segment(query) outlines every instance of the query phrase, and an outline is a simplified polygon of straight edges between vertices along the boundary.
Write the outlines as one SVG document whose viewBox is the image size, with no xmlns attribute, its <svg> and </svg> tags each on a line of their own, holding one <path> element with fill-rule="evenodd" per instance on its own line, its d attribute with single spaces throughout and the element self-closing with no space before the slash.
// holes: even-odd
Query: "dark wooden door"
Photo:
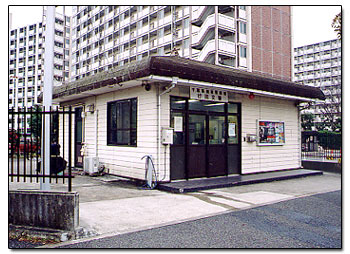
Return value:
<svg viewBox="0 0 350 254">
<path fill-rule="evenodd" d="M 207 164 L 208 162 L 207 169 L 208 177 L 227 175 L 227 162 L 226 164 L 227 159 L 226 138 L 226 131 L 225 116 L 221 115 L 208 115 L 208 129 L 207 158 Z"/>
<path fill-rule="evenodd" d="M 75 164 L 75 167 L 79 167 L 82 168 L 83 166 L 83 156 L 81 155 L 81 151 L 83 143 L 83 120 L 82 116 L 83 108 L 81 107 L 75 109 L 75 137 L 74 141 L 75 151 L 75 156 L 74 160 Z"/>
<path fill-rule="evenodd" d="M 207 134 L 207 130 L 206 125 L 207 127 L 206 115 L 198 114 L 189 114 L 188 121 L 188 141 L 187 166 L 188 178 L 193 178 L 206 176 L 206 152 Z"/>
</svg>

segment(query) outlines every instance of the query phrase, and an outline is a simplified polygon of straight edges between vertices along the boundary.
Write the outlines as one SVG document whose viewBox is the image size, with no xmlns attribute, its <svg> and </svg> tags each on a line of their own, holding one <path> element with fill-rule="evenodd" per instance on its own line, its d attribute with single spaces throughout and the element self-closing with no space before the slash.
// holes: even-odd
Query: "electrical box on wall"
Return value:
<svg viewBox="0 0 350 254">
<path fill-rule="evenodd" d="M 166 145 L 173 144 L 173 128 L 162 128 L 161 135 L 162 133 L 161 140 L 163 145 Z"/>
<path fill-rule="evenodd" d="M 247 134 L 246 140 L 248 141 L 246 142 L 255 142 L 257 140 L 257 136 L 254 134 Z"/>
</svg>

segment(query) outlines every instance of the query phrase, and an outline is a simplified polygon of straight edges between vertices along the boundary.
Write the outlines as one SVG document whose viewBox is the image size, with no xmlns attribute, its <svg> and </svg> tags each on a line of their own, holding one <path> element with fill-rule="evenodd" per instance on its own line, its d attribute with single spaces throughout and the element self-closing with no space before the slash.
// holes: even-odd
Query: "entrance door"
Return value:
<svg viewBox="0 0 350 254">
<path fill-rule="evenodd" d="M 171 113 L 170 118 L 171 125 L 174 129 L 174 142 L 170 147 L 170 176 L 171 180 L 221 176 L 232 174 L 240 174 L 241 170 L 241 157 L 240 110 L 240 104 L 236 103 L 220 103 L 188 99 L 179 97 L 171 97 Z"/>
<path fill-rule="evenodd" d="M 226 174 L 226 161 L 227 157 L 226 148 L 225 116 L 202 114 L 189 114 L 189 118 L 188 157 L 188 178 L 218 176 Z"/>
<path fill-rule="evenodd" d="M 207 127 L 206 115 L 198 114 L 189 114 L 188 121 L 188 158 L 187 162 L 188 178 L 202 177 L 206 175 L 206 154 L 207 134 L 207 130 L 206 125 Z"/>
<path fill-rule="evenodd" d="M 227 159 L 226 145 L 225 116 L 209 115 L 208 118 L 209 123 L 208 134 L 208 146 L 207 150 L 208 166 L 208 177 L 226 175 L 227 167 L 226 163 Z"/>
<path fill-rule="evenodd" d="M 81 155 L 81 151 L 83 139 L 83 123 L 82 114 L 83 108 L 81 107 L 75 109 L 75 138 L 74 142 L 75 146 L 75 156 L 74 160 L 75 164 L 75 167 L 79 167 L 82 168 L 83 166 L 83 156 Z"/>
</svg>

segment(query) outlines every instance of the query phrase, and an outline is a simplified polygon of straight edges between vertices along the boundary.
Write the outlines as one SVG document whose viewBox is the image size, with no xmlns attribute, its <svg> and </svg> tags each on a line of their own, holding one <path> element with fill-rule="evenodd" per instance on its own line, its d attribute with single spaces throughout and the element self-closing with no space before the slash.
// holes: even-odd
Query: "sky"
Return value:
<svg viewBox="0 0 350 254">
<path fill-rule="evenodd" d="M 328 40 L 336 39 L 336 35 L 331 26 L 331 22 L 335 15 L 341 11 L 341 6 L 293 6 L 292 27 L 293 25 L 293 46 L 296 47 Z M 9 12 L 13 13 L 12 20 L 12 29 L 41 21 L 42 10 L 42 6 L 9 6 Z M 66 13 L 71 13 L 71 7 L 66 7 Z M 58 11 L 62 12 L 62 7 L 60 7 Z M 308 22 L 305 22 L 306 18 Z"/>
</svg>

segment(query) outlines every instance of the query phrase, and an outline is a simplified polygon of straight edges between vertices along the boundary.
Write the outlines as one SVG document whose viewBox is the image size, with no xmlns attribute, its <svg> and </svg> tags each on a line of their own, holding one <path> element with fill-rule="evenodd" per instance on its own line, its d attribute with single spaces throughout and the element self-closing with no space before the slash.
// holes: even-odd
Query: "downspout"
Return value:
<svg viewBox="0 0 350 254">
<path fill-rule="evenodd" d="M 170 92 L 176 86 L 178 79 L 177 77 L 172 77 L 172 79 L 171 86 L 161 93 L 160 92 L 160 86 L 158 86 L 158 100 L 157 107 L 158 111 L 157 124 L 158 135 L 157 150 L 157 173 L 157 177 L 159 180 L 160 171 L 160 157 L 161 139 L 161 123 L 160 125 L 161 119 L 161 96 L 165 94 Z M 160 180 L 160 181 L 164 180 L 165 176 L 164 174 L 163 179 Z"/>
<path fill-rule="evenodd" d="M 298 123 L 297 121 L 298 127 L 298 151 L 299 163 L 298 161 L 299 165 L 299 168 L 302 168 L 302 151 L 301 146 L 302 148 L 301 129 L 301 110 L 298 106 L 297 104 L 296 106 L 298 114 Z"/>
<path fill-rule="evenodd" d="M 94 103 L 95 111 L 95 158 L 99 157 L 98 156 L 98 113 L 97 106 L 96 101 L 97 103 L 96 95 L 95 97 L 95 105 Z"/>
</svg>

